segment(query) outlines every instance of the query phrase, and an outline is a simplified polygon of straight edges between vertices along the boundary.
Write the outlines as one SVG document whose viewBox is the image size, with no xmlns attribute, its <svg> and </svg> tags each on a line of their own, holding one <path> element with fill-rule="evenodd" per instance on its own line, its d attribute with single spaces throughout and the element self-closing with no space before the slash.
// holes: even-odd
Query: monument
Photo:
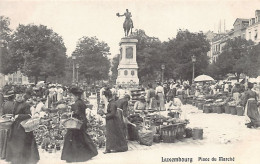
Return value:
<svg viewBox="0 0 260 164">
<path fill-rule="evenodd" d="M 139 85 L 138 70 L 138 66 L 136 60 L 136 45 L 138 41 L 137 39 L 134 39 L 128 36 L 129 28 L 132 32 L 133 25 L 133 21 L 130 19 L 129 15 L 131 15 L 131 14 L 126 8 L 126 13 L 122 15 L 118 14 L 117 12 L 117 16 L 126 16 L 126 18 L 123 27 L 124 27 L 125 35 L 127 37 L 122 38 L 119 45 L 120 45 L 120 55 L 118 69 L 118 76 L 116 82 L 117 85 L 121 85 L 130 87 L 130 86 L 134 87 Z M 125 23 L 129 21 L 130 23 Z"/>
</svg>

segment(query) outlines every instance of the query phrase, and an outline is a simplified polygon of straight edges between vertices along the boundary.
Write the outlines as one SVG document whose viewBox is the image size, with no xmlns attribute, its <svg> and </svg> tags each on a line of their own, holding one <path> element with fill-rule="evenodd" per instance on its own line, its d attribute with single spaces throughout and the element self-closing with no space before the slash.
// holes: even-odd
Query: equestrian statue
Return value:
<svg viewBox="0 0 260 164">
<path fill-rule="evenodd" d="M 125 37 L 127 37 L 129 33 L 130 29 L 131 31 L 131 35 L 132 33 L 132 28 L 134 28 L 132 19 L 130 18 L 132 17 L 131 12 L 127 11 L 129 10 L 127 8 L 126 11 L 123 15 L 118 14 L 120 13 L 115 14 L 119 17 L 125 16 L 125 20 L 123 26 L 125 34 Z"/>
</svg>

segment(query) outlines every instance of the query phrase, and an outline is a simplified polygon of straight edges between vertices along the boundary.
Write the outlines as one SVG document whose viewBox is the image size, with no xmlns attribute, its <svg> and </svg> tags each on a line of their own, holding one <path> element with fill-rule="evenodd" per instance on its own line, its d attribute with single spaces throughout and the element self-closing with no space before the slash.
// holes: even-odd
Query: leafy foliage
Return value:
<svg viewBox="0 0 260 164">
<path fill-rule="evenodd" d="M 15 70 L 20 69 L 25 75 L 29 76 L 35 76 L 35 82 L 37 82 L 39 76 L 46 76 L 44 77 L 53 76 L 59 76 L 63 75 L 64 71 L 65 64 L 66 58 L 66 49 L 64 45 L 63 40 L 59 35 L 52 30 L 43 25 L 38 25 L 19 25 L 14 33 L 10 42 L 10 50 L 11 58 L 14 64 Z"/>
<path fill-rule="evenodd" d="M 107 55 L 111 54 L 109 52 L 110 48 L 108 47 L 107 43 L 99 41 L 96 37 L 87 37 L 83 36 L 85 37 L 80 38 L 77 44 L 77 46 L 75 50 L 72 55 L 76 56 L 76 61 L 79 65 L 79 71 L 82 76 L 83 74 L 86 79 L 87 77 L 88 82 L 93 81 L 105 79 L 109 78 L 108 77 L 109 72 L 110 68 L 110 62 L 107 57 Z"/>
</svg>

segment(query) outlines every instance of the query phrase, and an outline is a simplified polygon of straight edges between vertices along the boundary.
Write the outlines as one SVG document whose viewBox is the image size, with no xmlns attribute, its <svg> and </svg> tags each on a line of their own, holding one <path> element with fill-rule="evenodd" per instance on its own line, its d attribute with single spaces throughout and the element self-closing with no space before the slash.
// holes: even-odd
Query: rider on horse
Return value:
<svg viewBox="0 0 260 164">
<path fill-rule="evenodd" d="M 127 8 L 126 11 L 123 15 L 120 15 L 118 12 L 117 15 L 118 17 L 125 16 L 125 20 L 124 24 L 129 21 L 130 21 L 132 26 L 130 27 L 133 28 L 134 28 L 132 19 L 131 18 L 132 16 L 130 11 L 129 13 Z"/>
</svg>

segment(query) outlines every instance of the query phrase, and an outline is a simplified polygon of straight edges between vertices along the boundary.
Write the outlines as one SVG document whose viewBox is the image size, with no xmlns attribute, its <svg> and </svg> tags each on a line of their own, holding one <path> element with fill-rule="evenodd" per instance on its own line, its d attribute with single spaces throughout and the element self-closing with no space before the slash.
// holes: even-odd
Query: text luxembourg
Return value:
<svg viewBox="0 0 260 164">
<path fill-rule="evenodd" d="M 193 159 L 194 158 L 179 158 L 181 157 L 175 158 L 165 158 L 163 156 L 161 162 L 188 162 L 192 163 Z"/>
</svg>

